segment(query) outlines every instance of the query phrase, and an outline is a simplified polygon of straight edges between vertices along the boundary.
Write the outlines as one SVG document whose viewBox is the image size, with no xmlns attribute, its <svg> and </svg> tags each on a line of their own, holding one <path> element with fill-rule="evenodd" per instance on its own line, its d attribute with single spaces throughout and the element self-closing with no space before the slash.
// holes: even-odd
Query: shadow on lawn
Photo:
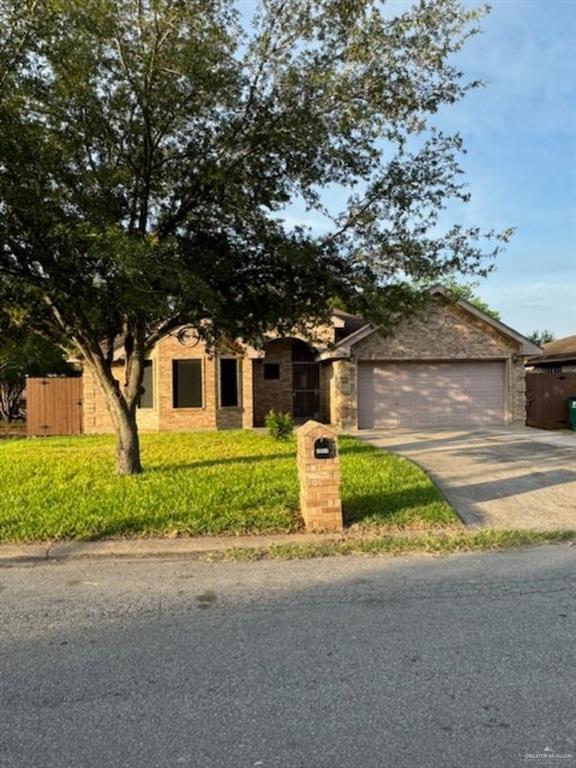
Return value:
<svg viewBox="0 0 576 768">
<path fill-rule="evenodd" d="M 252 464 L 285 459 L 293 462 L 296 468 L 296 453 L 294 449 L 294 453 L 287 453 L 252 455 L 242 455 L 204 460 L 192 461 L 185 463 L 173 463 L 150 465 L 146 464 L 146 472 L 157 473 L 168 471 L 173 472 L 237 464 Z M 387 457 L 387 453 L 383 451 L 376 451 L 366 444 L 353 444 L 340 447 L 340 455 L 344 456 L 352 454 L 363 454 L 367 455 Z"/>
<path fill-rule="evenodd" d="M 396 461 L 411 461 L 398 454 L 394 454 L 386 449 L 377 448 L 365 443 L 358 443 L 356 444 L 339 446 L 340 457 L 344 460 L 349 456 L 352 462 L 356 458 L 360 459 L 363 457 L 371 461 L 385 462 Z"/>
<path fill-rule="evenodd" d="M 168 471 L 175 472 L 195 469 L 237 464 L 249 464 L 272 461 L 280 459 L 285 459 L 293 461 L 296 467 L 295 455 L 287 454 L 266 454 L 268 455 L 238 456 L 215 459 L 192 461 L 184 464 L 180 463 L 153 465 L 147 466 L 146 471 L 152 473 L 159 473 Z"/>
<path fill-rule="evenodd" d="M 437 503 L 444 503 L 435 487 L 428 488 L 411 488 L 400 491 L 392 492 L 381 491 L 371 494 L 348 496 L 344 488 L 343 499 L 343 513 L 345 526 L 364 522 L 368 520 L 384 524 L 394 522 L 395 517 L 410 517 L 411 510 L 418 508 L 417 517 L 422 520 L 424 516 L 422 508 Z M 450 518 L 446 519 L 438 519 L 438 514 L 432 512 L 430 522 L 442 524 L 450 522 Z M 458 519 L 454 513 L 454 523 Z"/>
</svg>

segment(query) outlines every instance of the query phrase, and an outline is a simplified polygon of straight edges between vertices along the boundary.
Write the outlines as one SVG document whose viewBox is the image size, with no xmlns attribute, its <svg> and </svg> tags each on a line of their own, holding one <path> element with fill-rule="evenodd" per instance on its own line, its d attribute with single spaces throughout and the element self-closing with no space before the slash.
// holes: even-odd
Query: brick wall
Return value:
<svg viewBox="0 0 576 768">
<path fill-rule="evenodd" d="M 354 358 L 361 360 L 384 359 L 459 359 L 506 358 L 518 350 L 520 344 L 501 335 L 496 329 L 458 307 L 438 304 L 431 306 L 425 318 L 415 318 L 405 321 L 387 338 L 375 333 L 369 336 L 353 347 Z"/>
<path fill-rule="evenodd" d="M 91 434 L 110 433 L 114 431 L 104 396 L 101 391 L 97 381 L 89 369 L 85 368 L 82 375 L 83 383 L 83 428 L 85 433 Z M 159 420 L 157 380 L 155 379 L 155 408 L 137 409 L 137 421 L 140 432 L 158 431 Z M 118 364 L 116 377 L 120 381 L 123 373 L 123 367 Z M 153 370 L 156 378 L 157 374 L 157 365 L 155 361 Z M 156 360 L 155 352 L 150 358 Z"/>
<path fill-rule="evenodd" d="M 216 428 L 217 390 L 216 359 L 207 354 L 203 342 L 192 345 L 180 342 L 176 334 L 170 334 L 162 339 L 157 346 L 158 354 L 158 394 L 160 415 L 158 428 L 162 431 L 181 431 Z M 173 397 L 172 371 L 174 360 L 200 360 L 202 364 L 202 406 L 197 408 L 173 408 Z"/>
<path fill-rule="evenodd" d="M 88 434 L 99 433 L 108 433 L 112 431 L 112 425 L 104 398 L 92 373 L 85 367 L 82 377 L 83 381 L 83 431 Z"/>
<path fill-rule="evenodd" d="M 293 409 L 292 341 L 288 340 L 274 340 L 265 346 L 265 358 L 254 361 L 253 403 L 254 407 L 254 426 L 263 426 L 266 414 L 273 409 L 278 411 L 292 413 Z M 278 363 L 280 367 L 280 377 L 277 381 L 264 379 L 264 363 Z"/>
<path fill-rule="evenodd" d="M 504 336 L 491 326 L 460 308 L 439 303 L 430 307 L 425 317 L 406 320 L 388 337 L 373 333 L 352 347 L 353 361 L 334 361 L 331 385 L 331 422 L 345 429 L 357 427 L 357 407 L 356 362 L 362 360 L 463 360 L 486 359 L 507 361 L 507 388 L 506 397 L 509 422 L 524 425 L 526 412 L 524 359 L 519 354 L 520 344 Z"/>
<path fill-rule="evenodd" d="M 253 410 L 252 359 L 245 358 L 239 360 L 239 407 L 219 408 L 218 358 L 208 353 L 201 341 L 195 345 L 180 342 L 176 334 L 172 334 L 160 340 L 150 357 L 154 363 L 154 409 L 138 409 L 137 416 L 139 427 L 142 431 L 183 431 L 216 428 L 248 428 L 253 426 Z M 197 408 L 173 408 L 172 364 L 173 360 L 199 359 L 202 363 L 202 406 Z M 103 397 L 90 371 L 86 368 L 83 373 L 84 387 L 84 432 L 89 433 L 108 433 L 113 431 L 110 417 Z M 122 366 L 118 365 L 118 379 L 122 374 Z"/>
</svg>

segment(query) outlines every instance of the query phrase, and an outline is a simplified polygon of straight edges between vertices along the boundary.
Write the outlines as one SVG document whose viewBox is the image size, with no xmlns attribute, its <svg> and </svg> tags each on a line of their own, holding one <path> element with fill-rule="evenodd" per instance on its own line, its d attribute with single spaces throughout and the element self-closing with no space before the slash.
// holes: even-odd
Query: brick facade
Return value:
<svg viewBox="0 0 576 768">
<path fill-rule="evenodd" d="M 221 428 L 247 428 L 253 426 L 253 406 L 252 359 L 238 357 L 238 407 L 219 407 L 219 355 L 209 354 L 202 342 L 195 344 L 182 343 L 175 333 L 162 338 L 149 357 L 153 362 L 154 408 L 138 408 L 137 419 L 140 431 L 182 431 Z M 173 360 L 199 359 L 202 365 L 202 406 L 194 408 L 175 408 L 173 402 Z M 104 398 L 96 381 L 89 370 L 85 369 L 83 374 L 84 384 L 84 433 L 108 433 L 114 431 Z M 118 364 L 118 379 L 122 374 L 122 365 Z M 232 354 L 226 350 L 222 354 L 228 358 Z"/>
<path fill-rule="evenodd" d="M 85 368 L 82 375 L 83 383 L 83 431 L 88 434 L 109 433 L 113 432 L 112 422 L 104 398 L 97 381 L 89 369 Z M 159 412 L 156 407 L 148 409 L 139 409 L 137 413 L 137 419 L 139 430 L 143 432 L 158 431 L 159 427 Z M 122 373 L 119 365 L 116 379 L 120 380 Z M 158 391 L 156 387 L 155 398 Z M 154 372 L 157 366 L 154 364 Z"/>
<path fill-rule="evenodd" d="M 270 410 L 274 410 L 286 413 L 292 413 L 293 407 L 292 340 L 274 340 L 265 345 L 263 358 L 254 361 L 253 390 L 254 414 L 254 426 L 259 427 L 264 425 L 266 415 Z M 265 364 L 279 364 L 279 379 L 264 379 Z"/>
<path fill-rule="evenodd" d="M 457 306 L 434 303 L 424 317 L 412 318 L 403 322 L 390 336 L 384 337 L 376 333 L 372 334 L 353 347 L 353 356 L 359 360 L 413 360 L 504 359 L 519 350 L 519 343 L 501 334 L 492 326 L 485 323 Z"/>
<path fill-rule="evenodd" d="M 219 357 L 209 354 L 202 343 L 183 343 L 175 332 L 161 340 L 152 352 L 154 383 L 154 407 L 138 410 L 138 423 L 142 431 L 170 431 L 223 428 L 247 428 L 264 425 L 265 415 L 272 409 L 293 413 L 293 367 L 291 339 L 272 339 L 265 346 L 262 354 L 238 354 L 239 406 L 221 409 L 219 402 Z M 362 361 L 425 361 L 500 360 L 506 363 L 506 399 L 507 421 L 517 424 L 525 424 L 525 371 L 520 342 L 460 307 L 439 301 L 431 306 L 425 316 L 404 321 L 392 334 L 385 337 L 374 331 L 350 347 L 350 357 L 324 360 L 320 365 L 320 419 L 348 430 L 357 428 L 357 362 Z M 173 408 L 172 362 L 176 359 L 199 359 L 202 363 L 202 408 Z M 84 372 L 84 432 L 112 432 L 112 426 L 103 397 L 87 368 Z M 266 363 L 279 364 L 279 379 L 263 378 Z M 321 328 L 325 344 L 334 339 L 334 329 Z"/>
<path fill-rule="evenodd" d="M 520 344 L 512 338 L 505 336 L 492 326 L 457 306 L 438 303 L 431 306 L 424 317 L 412 318 L 403 322 L 389 337 L 373 332 L 351 347 L 351 360 L 334 360 L 330 391 L 331 397 L 331 422 L 345 429 L 357 428 L 357 362 L 373 360 L 382 361 L 501 360 L 506 362 L 506 393 L 507 419 L 509 423 L 524 424 L 526 411 L 524 358 L 520 354 Z"/>
</svg>

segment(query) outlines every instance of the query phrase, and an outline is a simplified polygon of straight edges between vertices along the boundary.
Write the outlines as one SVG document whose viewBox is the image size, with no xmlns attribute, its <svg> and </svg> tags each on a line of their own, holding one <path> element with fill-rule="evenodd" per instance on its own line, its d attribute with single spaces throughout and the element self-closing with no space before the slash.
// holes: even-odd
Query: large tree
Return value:
<svg viewBox="0 0 576 768">
<path fill-rule="evenodd" d="M 479 83 L 466 81 L 451 59 L 475 29 L 483 10 L 472 10 L 453 0 L 421 0 L 399 14 L 379 0 L 261 0 L 250 20 L 244 13 L 253 6 L 230 0 L 0 0 L 0 298 L 25 315 L 28 326 L 81 358 L 100 383 L 117 433 L 117 468 L 122 474 L 141 471 L 135 415 L 146 354 L 162 335 L 181 324 L 194 324 L 211 344 L 223 336 L 255 342 L 272 326 L 287 330 L 298 320 L 325 317 L 335 296 L 382 326 L 412 309 L 419 296 L 409 283 L 435 280 L 449 273 L 482 273 L 485 269 L 483 236 L 493 237 L 492 255 L 507 234 L 483 233 L 477 228 L 439 227 L 440 214 L 450 201 L 467 201 L 458 160 L 462 139 L 435 130 L 429 119 L 442 107 L 458 101 Z M 283 212 L 293 201 L 324 213 L 331 224 L 322 235 L 282 220 Z M 112 374 L 113 341 L 120 336 L 125 348 L 125 371 L 119 384 Z M 327 204 L 327 192 L 342 204 L 336 209 Z"/>
</svg>

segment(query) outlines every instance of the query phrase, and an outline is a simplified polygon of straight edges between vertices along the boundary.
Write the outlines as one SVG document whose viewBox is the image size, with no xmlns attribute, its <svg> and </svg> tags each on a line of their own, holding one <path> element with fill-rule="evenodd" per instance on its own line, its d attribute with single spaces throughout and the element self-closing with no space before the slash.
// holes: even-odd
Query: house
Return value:
<svg viewBox="0 0 576 768">
<path fill-rule="evenodd" d="M 263 426 L 266 413 L 271 409 L 292 413 L 296 420 L 318 419 L 347 430 L 359 428 L 438 427 L 525 423 L 525 360 L 539 353 L 540 348 L 515 331 L 463 300 L 453 303 L 442 288 L 432 289 L 434 299 L 425 315 L 405 320 L 387 337 L 358 317 L 336 310 L 329 325 L 289 338 L 270 338 L 261 350 L 225 344 L 214 353 L 207 350 L 191 328 L 183 328 L 160 339 L 147 361 L 138 418 L 140 430 L 171 431 L 219 428 L 247 428 Z M 89 433 L 113 431 L 102 395 L 89 371 L 84 372 L 84 432 Z"/>
<path fill-rule="evenodd" d="M 533 372 L 554 373 L 576 373 L 576 335 L 567 337 L 547 343 L 542 346 L 542 355 L 527 361 L 528 365 Z"/>
</svg>

